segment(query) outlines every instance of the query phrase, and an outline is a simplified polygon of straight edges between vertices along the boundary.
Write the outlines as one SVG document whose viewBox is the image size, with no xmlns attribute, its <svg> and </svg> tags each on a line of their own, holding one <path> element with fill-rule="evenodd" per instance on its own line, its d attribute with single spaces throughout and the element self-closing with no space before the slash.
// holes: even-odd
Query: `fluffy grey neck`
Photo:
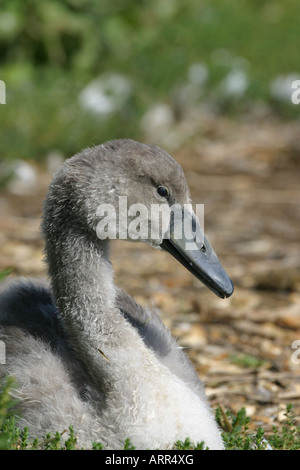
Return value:
<svg viewBox="0 0 300 470">
<path fill-rule="evenodd" d="M 84 362 L 94 381 L 101 385 L 105 377 L 106 362 L 99 350 L 106 355 L 107 347 L 114 347 L 118 341 L 116 334 L 119 324 L 124 321 L 115 305 L 115 289 L 113 281 L 113 273 L 108 254 L 108 243 L 101 242 L 97 238 L 93 239 L 85 235 L 80 236 L 73 226 L 70 230 L 62 230 L 60 238 L 53 243 L 49 239 L 46 244 L 46 251 L 53 292 L 59 311 L 72 343 L 73 348 Z"/>
</svg>

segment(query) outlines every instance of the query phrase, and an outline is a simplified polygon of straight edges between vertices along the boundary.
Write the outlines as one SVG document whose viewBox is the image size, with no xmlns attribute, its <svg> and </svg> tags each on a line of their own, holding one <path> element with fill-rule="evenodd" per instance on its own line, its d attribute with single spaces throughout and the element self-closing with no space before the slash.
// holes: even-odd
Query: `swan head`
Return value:
<svg viewBox="0 0 300 470">
<path fill-rule="evenodd" d="M 229 297 L 233 291 L 233 284 L 221 265 L 216 255 L 202 231 L 199 219 L 192 209 L 189 189 L 181 166 L 166 152 L 158 147 L 140 143 L 130 140 L 122 139 L 111 141 L 95 147 L 87 149 L 67 160 L 54 177 L 45 206 L 43 227 L 45 238 L 59 225 L 62 231 L 66 224 L 76 227 L 76 232 L 92 236 L 95 243 L 111 239 L 139 240 L 145 242 L 155 248 L 166 250 L 219 297 Z"/>
</svg>

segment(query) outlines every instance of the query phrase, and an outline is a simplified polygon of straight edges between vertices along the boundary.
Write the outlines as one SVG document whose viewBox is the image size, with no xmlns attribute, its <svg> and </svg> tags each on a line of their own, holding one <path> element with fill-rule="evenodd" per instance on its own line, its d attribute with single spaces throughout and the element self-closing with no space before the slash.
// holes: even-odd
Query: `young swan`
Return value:
<svg viewBox="0 0 300 470">
<path fill-rule="evenodd" d="M 94 441 L 101 441 L 106 448 L 122 449 L 127 437 L 139 449 L 171 448 L 176 440 L 184 440 L 187 436 L 196 443 L 203 441 L 211 449 L 223 449 L 223 444 L 203 387 L 189 361 L 163 324 L 155 311 L 138 306 L 134 300 L 114 285 L 112 268 L 109 258 L 109 241 L 101 229 L 101 207 L 114 209 L 112 216 L 106 214 L 107 226 L 119 218 L 120 196 L 126 197 L 128 208 L 141 203 L 147 210 L 141 215 L 140 222 L 150 225 L 151 204 L 177 204 L 181 209 L 191 201 L 182 168 L 162 149 L 128 140 L 116 140 L 85 150 L 66 161 L 54 176 L 44 205 L 42 229 L 45 240 L 45 251 L 51 282 L 51 288 L 41 281 L 21 281 L 5 283 L 0 291 L 0 338 L 6 345 L 6 365 L 0 365 L 1 376 L 13 375 L 18 383 L 13 395 L 19 399 L 20 413 L 19 426 L 28 426 L 32 437 L 44 435 L 50 431 L 62 431 L 72 424 L 78 437 L 78 445 L 89 449 Z M 180 240 L 174 236 L 180 217 L 169 218 L 168 230 L 155 238 L 143 236 L 143 241 L 157 248 L 167 250 L 214 292 L 221 297 L 227 297 L 233 293 L 233 286 L 199 227 L 194 213 L 190 211 L 187 216 L 197 233 L 193 240 L 193 249 L 187 250 L 184 236 Z M 116 238 L 130 237 L 129 224 L 126 230 L 117 222 Z"/>
</svg>

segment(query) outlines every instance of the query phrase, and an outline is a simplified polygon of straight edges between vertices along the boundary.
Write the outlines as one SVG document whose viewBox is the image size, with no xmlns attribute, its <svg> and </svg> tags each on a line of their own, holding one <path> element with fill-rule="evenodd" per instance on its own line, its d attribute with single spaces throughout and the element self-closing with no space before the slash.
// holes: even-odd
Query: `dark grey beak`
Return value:
<svg viewBox="0 0 300 470">
<path fill-rule="evenodd" d="M 223 268 L 214 251 L 201 230 L 199 222 L 194 213 L 184 211 L 179 218 L 171 214 L 171 218 L 169 230 L 167 231 L 161 244 L 161 248 L 168 252 L 173 256 L 197 278 L 212 291 L 218 296 L 222 298 L 230 297 L 234 290 L 233 283 Z M 188 236 L 183 228 L 190 225 L 191 229 Z M 181 231 L 181 237 L 177 236 Z M 183 225 L 183 219 L 185 219 L 185 223 Z"/>
</svg>

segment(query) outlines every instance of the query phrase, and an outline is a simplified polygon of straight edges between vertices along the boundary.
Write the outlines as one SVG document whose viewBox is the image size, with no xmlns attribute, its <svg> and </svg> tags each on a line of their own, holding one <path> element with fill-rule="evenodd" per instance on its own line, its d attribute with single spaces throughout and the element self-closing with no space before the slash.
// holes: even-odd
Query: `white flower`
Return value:
<svg viewBox="0 0 300 470">
<path fill-rule="evenodd" d="M 105 116 L 121 109 L 132 93 L 132 87 L 130 81 L 125 77 L 121 75 L 113 73 L 107 73 L 89 83 L 81 92 L 79 96 L 79 101 L 82 107 L 94 112 L 99 115 L 105 117 Z"/>
<path fill-rule="evenodd" d="M 235 69 L 229 72 L 229 73 L 221 83 L 221 89 L 222 93 L 228 96 L 236 97 L 240 97 L 244 95 L 249 85 L 249 80 L 245 71 L 239 69 Z"/>
</svg>

